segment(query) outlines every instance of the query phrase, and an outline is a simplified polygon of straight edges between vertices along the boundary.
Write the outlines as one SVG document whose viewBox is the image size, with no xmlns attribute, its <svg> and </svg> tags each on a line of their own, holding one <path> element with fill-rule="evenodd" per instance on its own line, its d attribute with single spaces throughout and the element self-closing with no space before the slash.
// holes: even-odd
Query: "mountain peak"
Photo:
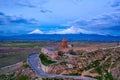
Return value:
<svg viewBox="0 0 120 80">
<path fill-rule="evenodd" d="M 32 31 L 27 34 L 42 34 L 44 33 L 40 30 L 38 29 L 36 29 Z"/>
</svg>

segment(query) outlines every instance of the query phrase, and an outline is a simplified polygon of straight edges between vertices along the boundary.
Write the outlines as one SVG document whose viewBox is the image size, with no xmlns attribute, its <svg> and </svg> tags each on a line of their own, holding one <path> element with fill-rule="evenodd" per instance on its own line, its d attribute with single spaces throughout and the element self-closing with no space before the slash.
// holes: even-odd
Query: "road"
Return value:
<svg viewBox="0 0 120 80">
<path fill-rule="evenodd" d="M 95 79 L 86 77 L 76 76 L 67 76 L 63 75 L 51 74 L 45 72 L 40 69 L 40 63 L 41 65 L 40 61 L 41 62 L 39 58 L 39 54 L 37 53 L 33 54 L 30 54 L 28 57 L 28 63 L 31 68 L 40 76 L 46 78 L 52 78 L 65 79 L 71 79 L 84 80 L 97 80 Z"/>
</svg>

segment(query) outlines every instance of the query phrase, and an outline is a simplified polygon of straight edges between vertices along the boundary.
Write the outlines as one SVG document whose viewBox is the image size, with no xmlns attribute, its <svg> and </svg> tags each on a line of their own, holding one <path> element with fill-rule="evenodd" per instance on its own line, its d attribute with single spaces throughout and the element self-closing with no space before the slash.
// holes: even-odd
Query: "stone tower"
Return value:
<svg viewBox="0 0 120 80">
<path fill-rule="evenodd" d="M 67 40 L 64 38 L 62 41 L 62 46 L 63 48 L 67 48 Z"/>
</svg>

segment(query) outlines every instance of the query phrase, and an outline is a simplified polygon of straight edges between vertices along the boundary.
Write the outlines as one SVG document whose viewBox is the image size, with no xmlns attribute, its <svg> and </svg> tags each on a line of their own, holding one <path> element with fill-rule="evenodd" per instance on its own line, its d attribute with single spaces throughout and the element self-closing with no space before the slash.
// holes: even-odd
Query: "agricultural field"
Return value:
<svg viewBox="0 0 120 80">
<path fill-rule="evenodd" d="M 46 45 L 47 43 L 46 42 L 38 41 L 0 41 L 0 68 L 6 66 L 17 63 L 18 62 L 22 61 L 26 61 L 27 59 L 28 54 L 35 53 L 39 53 L 40 52 L 40 48 Z"/>
</svg>

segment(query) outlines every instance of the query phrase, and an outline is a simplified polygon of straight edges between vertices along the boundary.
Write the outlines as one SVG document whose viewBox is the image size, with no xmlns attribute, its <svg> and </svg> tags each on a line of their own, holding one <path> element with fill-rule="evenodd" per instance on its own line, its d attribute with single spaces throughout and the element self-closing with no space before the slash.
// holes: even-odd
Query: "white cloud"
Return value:
<svg viewBox="0 0 120 80">
<path fill-rule="evenodd" d="M 27 33 L 30 34 L 43 34 L 43 32 L 41 30 L 37 29 L 33 30 L 34 31 Z"/>
</svg>

